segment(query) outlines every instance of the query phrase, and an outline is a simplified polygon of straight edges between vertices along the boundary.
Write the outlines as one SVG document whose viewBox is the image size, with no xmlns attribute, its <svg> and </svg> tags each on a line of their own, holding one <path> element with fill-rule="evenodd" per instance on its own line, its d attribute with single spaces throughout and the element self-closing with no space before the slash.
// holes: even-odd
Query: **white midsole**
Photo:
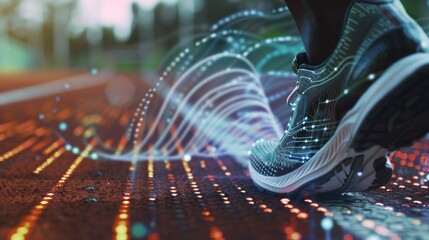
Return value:
<svg viewBox="0 0 429 240">
<path fill-rule="evenodd" d="M 344 117 L 338 127 L 336 132 L 323 148 L 319 151 L 305 164 L 296 170 L 286 175 L 275 177 L 269 177 L 259 174 L 249 163 L 249 171 L 253 181 L 260 186 L 270 191 L 280 193 L 287 193 L 292 192 L 310 181 L 322 176 L 330 172 L 345 159 L 358 155 L 354 150 L 350 148 L 350 142 L 358 131 L 365 118 L 376 105 L 379 102 L 390 92 L 400 84 L 411 74 L 424 65 L 429 63 L 429 54 L 418 53 L 407 57 L 393 64 L 362 96 L 355 105 Z M 375 146 L 365 151 L 358 154 L 366 157 L 371 157 L 371 162 L 388 153 L 388 149 L 384 149 L 379 146 Z"/>
</svg>

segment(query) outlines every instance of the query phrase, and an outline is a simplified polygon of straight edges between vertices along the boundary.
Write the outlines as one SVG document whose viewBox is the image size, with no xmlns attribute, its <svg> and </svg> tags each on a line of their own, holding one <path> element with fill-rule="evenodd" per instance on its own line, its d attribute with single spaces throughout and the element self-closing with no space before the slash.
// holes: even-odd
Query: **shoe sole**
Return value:
<svg viewBox="0 0 429 240">
<path fill-rule="evenodd" d="M 349 191 L 364 191 L 380 187 L 388 182 L 392 171 L 386 166 L 385 156 L 388 152 L 410 144 L 417 139 L 424 136 L 429 130 L 429 93 L 429 54 L 414 54 L 399 61 L 390 67 L 362 96 L 356 104 L 344 117 L 333 136 L 323 148 L 305 164 L 296 170 L 286 175 L 278 177 L 268 177 L 261 175 L 249 164 L 249 171 L 254 182 L 258 187 L 275 194 L 316 193 L 322 193 L 326 195 L 336 195 Z M 382 180 L 376 177 L 382 175 Z"/>
</svg>

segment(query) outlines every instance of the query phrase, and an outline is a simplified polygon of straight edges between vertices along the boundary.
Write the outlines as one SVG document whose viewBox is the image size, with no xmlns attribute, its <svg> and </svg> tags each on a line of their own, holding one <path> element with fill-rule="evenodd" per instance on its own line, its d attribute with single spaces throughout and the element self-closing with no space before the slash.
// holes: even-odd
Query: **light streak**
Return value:
<svg viewBox="0 0 429 240">
<path fill-rule="evenodd" d="M 129 217 L 130 199 L 132 184 L 130 179 L 128 179 L 126 184 L 126 188 L 123 194 L 122 200 L 118 215 L 117 215 L 114 226 L 113 231 L 114 229 L 114 239 L 119 240 L 126 240 L 130 238 L 129 233 Z"/>
<path fill-rule="evenodd" d="M 51 95 L 63 93 L 76 90 L 84 89 L 90 87 L 99 85 L 105 83 L 109 80 L 112 75 L 111 73 L 101 73 L 95 76 L 91 74 L 84 74 L 63 79 L 58 80 L 53 82 L 46 83 L 34 86 L 13 90 L 7 92 L 3 92 L 0 96 L 0 106 L 34 99 Z M 66 89 L 65 83 L 72 87 Z"/>
<path fill-rule="evenodd" d="M 7 160 L 18 154 L 32 146 L 36 141 L 36 138 L 34 137 L 29 139 L 28 139 L 21 144 L 17 146 L 11 150 L 8 151 L 2 155 L 0 155 L 0 162 L 6 161 Z"/>
<path fill-rule="evenodd" d="M 44 153 L 42 154 L 47 155 L 51 153 L 56 149 L 62 145 L 63 143 L 64 142 L 60 139 L 58 140 L 53 143 L 42 152 Z"/>
<path fill-rule="evenodd" d="M 40 174 L 44 169 L 50 165 L 56 160 L 64 153 L 66 152 L 65 148 L 63 147 L 62 147 L 53 154 L 48 158 L 32 172 L 35 174 Z"/>
<path fill-rule="evenodd" d="M 137 162 L 134 157 L 131 163 L 129 168 L 130 176 L 126 184 L 125 190 L 122 197 L 122 201 L 117 215 L 113 227 L 113 232 L 114 234 L 113 239 L 118 240 L 125 240 L 130 239 L 130 225 L 129 214 L 130 216 L 129 210 L 131 202 L 132 179 L 131 178 L 135 170 L 136 164 Z M 123 150 L 126 143 L 126 136 L 123 136 L 119 143 L 118 149 L 116 153 L 117 155 L 121 154 L 122 150 Z M 138 155 L 138 148 L 134 155 L 134 156 Z M 153 175 L 153 170 L 152 173 Z"/>
<path fill-rule="evenodd" d="M 127 141 L 131 141 L 139 151 L 136 161 L 149 161 L 151 145 L 154 149 L 152 160 L 163 161 L 167 158 L 162 154 L 165 149 L 168 160 L 181 160 L 187 156 L 197 156 L 210 158 L 231 155 L 240 163 L 246 166 L 251 145 L 260 139 L 277 140 L 284 134 L 283 118 L 289 111 L 273 109 L 271 103 L 282 100 L 295 85 L 295 79 L 287 80 L 292 74 L 290 70 L 284 68 L 283 61 L 291 60 L 302 47 L 297 36 L 288 34 L 260 39 L 261 29 L 253 29 L 250 25 L 245 27 L 240 23 L 245 19 L 249 21 L 267 21 L 278 27 L 285 25 L 284 17 L 291 15 L 284 7 L 270 12 L 252 11 L 239 12 L 223 19 L 214 25 L 208 34 L 185 47 L 162 66 L 158 79 L 147 81 L 150 85 L 134 114 L 127 131 Z M 133 158 L 135 149 L 122 149 L 119 154 L 98 149 L 98 154 L 106 159 L 128 161 Z M 208 141 L 217 151 L 207 151 L 203 145 Z M 129 120 L 124 114 L 119 121 L 122 126 Z M 177 142 L 181 144 L 183 151 L 176 152 Z M 170 131 L 175 125 L 177 132 L 171 136 Z M 149 124 L 148 119 L 153 120 L 154 124 Z M 278 63 L 281 57 L 282 63 Z"/>
<path fill-rule="evenodd" d="M 84 159 L 92 149 L 94 142 L 93 140 L 78 157 L 74 161 L 71 165 L 54 186 L 43 198 L 38 204 L 33 207 L 29 214 L 25 216 L 17 226 L 13 228 L 9 235 L 9 239 L 14 240 L 25 240 L 34 228 L 39 218 L 43 212 L 47 207 L 52 200 L 55 195 L 56 191 L 63 186 L 66 181 L 67 181 Z"/>
</svg>

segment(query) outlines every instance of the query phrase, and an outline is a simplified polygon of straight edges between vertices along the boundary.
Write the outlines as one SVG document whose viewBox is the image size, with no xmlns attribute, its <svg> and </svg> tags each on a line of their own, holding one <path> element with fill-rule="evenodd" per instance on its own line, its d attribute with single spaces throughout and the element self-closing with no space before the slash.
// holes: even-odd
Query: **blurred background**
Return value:
<svg viewBox="0 0 429 240">
<path fill-rule="evenodd" d="M 20 72 L 34 70 L 79 69 L 106 68 L 122 71 L 156 71 L 159 63 L 168 53 L 172 48 L 180 46 L 209 31 L 210 26 L 225 17 L 238 11 L 251 9 L 268 11 L 283 6 L 283 0 L 0 0 L 0 73 Z M 402 0 L 410 14 L 422 24 L 428 24 L 429 0 Z"/>
</svg>

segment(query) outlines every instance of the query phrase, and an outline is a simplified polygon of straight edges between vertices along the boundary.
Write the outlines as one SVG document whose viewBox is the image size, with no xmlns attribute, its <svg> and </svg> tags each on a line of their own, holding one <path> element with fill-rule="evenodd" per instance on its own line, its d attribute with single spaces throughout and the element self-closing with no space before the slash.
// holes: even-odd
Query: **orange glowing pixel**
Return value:
<svg viewBox="0 0 429 240">
<path fill-rule="evenodd" d="M 44 150 L 43 153 L 45 155 L 47 155 L 51 153 L 56 149 L 62 145 L 63 143 L 63 141 L 61 140 L 57 140 Z"/>
<path fill-rule="evenodd" d="M 63 174 L 61 178 L 49 192 L 45 196 L 39 203 L 39 204 L 33 207 L 29 214 L 24 217 L 21 221 L 19 225 L 12 230 L 9 235 L 9 238 L 13 240 L 21 240 L 26 239 L 28 235 L 34 228 L 39 218 L 43 211 L 48 205 L 52 199 L 58 189 L 62 187 L 64 183 L 72 174 L 81 163 L 86 155 L 93 149 L 93 145 L 89 144 L 86 148 L 75 160 L 65 173 Z"/>
<path fill-rule="evenodd" d="M 56 160 L 65 152 L 65 148 L 62 148 L 57 151 L 44 162 L 33 171 L 34 174 L 40 174 L 44 169 L 50 165 Z"/>
<path fill-rule="evenodd" d="M 129 208 L 130 200 L 129 202 L 131 190 L 132 185 L 131 180 L 128 180 L 126 184 L 126 189 L 124 192 L 122 199 L 122 203 L 120 207 L 119 212 L 116 218 L 113 228 L 114 235 L 114 239 L 119 240 L 125 240 L 130 238 L 129 233 Z"/>
<path fill-rule="evenodd" d="M 30 147 L 36 142 L 36 138 L 30 138 L 21 144 L 11 150 L 0 156 L 0 162 L 2 162 L 9 159 L 14 156 L 25 150 Z"/>
</svg>

